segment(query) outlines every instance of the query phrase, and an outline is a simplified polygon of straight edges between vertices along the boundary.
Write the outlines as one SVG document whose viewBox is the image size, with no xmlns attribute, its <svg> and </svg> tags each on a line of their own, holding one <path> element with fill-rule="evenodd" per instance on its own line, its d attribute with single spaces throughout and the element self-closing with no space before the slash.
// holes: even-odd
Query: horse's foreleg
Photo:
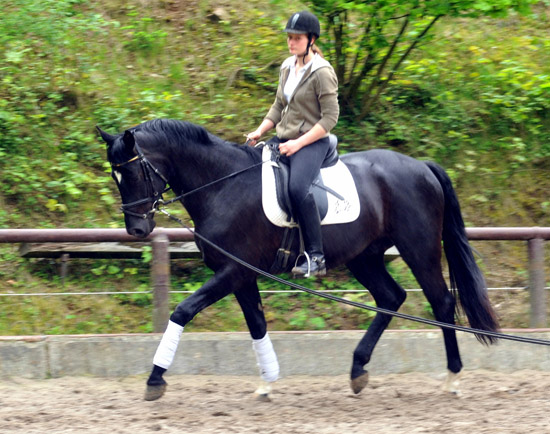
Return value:
<svg viewBox="0 0 550 434">
<path fill-rule="evenodd" d="M 255 352 L 262 382 L 255 393 L 262 398 L 266 399 L 271 391 L 272 390 L 271 383 L 275 382 L 278 379 L 280 370 L 278 360 L 268 333 L 261 339 L 253 339 L 253 348 Z"/>
<path fill-rule="evenodd" d="M 166 381 L 161 377 L 172 364 L 184 327 L 170 320 L 155 354 L 153 361 L 153 370 L 147 382 L 147 386 L 144 399 L 150 401 L 160 398 L 165 392 L 167 385 Z"/>
<path fill-rule="evenodd" d="M 163 377 L 164 374 L 171 365 L 174 359 L 176 352 L 184 327 L 194 316 L 205 308 L 224 297 L 233 291 L 234 287 L 229 282 L 235 282 L 238 280 L 231 276 L 229 269 L 218 273 L 197 291 L 191 295 L 178 305 L 172 314 L 166 330 L 157 349 L 153 361 L 153 369 L 147 381 L 147 386 L 144 399 L 149 401 L 158 399 L 164 394 L 167 384 Z"/>
<path fill-rule="evenodd" d="M 272 383 L 278 379 L 279 373 L 279 367 L 278 360 L 268 333 L 260 295 L 255 281 L 241 290 L 236 292 L 235 295 L 241 307 L 252 337 L 252 345 L 255 353 L 258 366 L 260 371 L 261 383 L 255 392 L 261 400 L 268 400 L 272 389 Z"/>
</svg>

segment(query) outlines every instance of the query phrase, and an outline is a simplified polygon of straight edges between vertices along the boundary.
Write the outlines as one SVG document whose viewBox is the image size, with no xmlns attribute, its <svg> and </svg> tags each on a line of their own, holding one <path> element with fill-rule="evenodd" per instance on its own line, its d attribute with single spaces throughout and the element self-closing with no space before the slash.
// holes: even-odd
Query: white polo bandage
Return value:
<svg viewBox="0 0 550 434">
<path fill-rule="evenodd" d="M 267 333 L 262 339 L 253 339 L 253 348 L 255 352 L 258 366 L 259 366 L 261 377 L 264 381 L 273 382 L 277 380 L 279 375 L 279 364 L 271 341 Z"/>
<path fill-rule="evenodd" d="M 164 333 L 153 360 L 153 364 L 162 368 L 167 369 L 170 367 L 173 361 L 184 327 L 177 324 L 169 320 L 166 331 Z"/>
</svg>

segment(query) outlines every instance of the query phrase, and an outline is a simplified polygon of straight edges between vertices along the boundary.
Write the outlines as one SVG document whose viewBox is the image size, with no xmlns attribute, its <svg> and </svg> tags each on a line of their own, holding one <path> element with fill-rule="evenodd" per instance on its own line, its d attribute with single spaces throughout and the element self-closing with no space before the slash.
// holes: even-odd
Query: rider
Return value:
<svg viewBox="0 0 550 434">
<path fill-rule="evenodd" d="M 313 195 L 309 190 L 329 149 L 329 132 L 336 124 L 339 116 L 338 93 L 338 81 L 333 67 L 323 57 L 321 52 L 314 43 L 320 37 L 320 23 L 315 15 L 307 11 L 293 13 L 286 26 L 287 43 L 291 56 L 284 61 L 280 69 L 279 83 L 275 100 L 263 121 L 257 129 L 246 136 L 250 144 L 254 145 L 264 133 L 276 127 L 276 137 L 270 140 L 279 143 L 280 154 L 288 158 L 290 169 L 289 192 L 293 213 L 298 222 L 305 243 L 305 253 L 303 261 L 292 269 L 292 273 L 297 276 L 324 275 L 326 270 L 319 213 Z"/>
</svg>

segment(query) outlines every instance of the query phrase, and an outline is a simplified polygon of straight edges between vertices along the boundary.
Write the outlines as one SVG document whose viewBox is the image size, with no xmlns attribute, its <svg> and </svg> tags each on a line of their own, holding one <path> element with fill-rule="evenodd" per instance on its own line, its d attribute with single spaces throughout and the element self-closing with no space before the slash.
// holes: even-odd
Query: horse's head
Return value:
<svg viewBox="0 0 550 434">
<path fill-rule="evenodd" d="M 127 130 L 122 134 L 112 136 L 96 127 L 107 145 L 107 154 L 112 170 L 112 176 L 116 183 L 122 200 L 122 210 L 125 216 L 125 223 L 128 234 L 145 239 L 152 231 L 156 224 L 153 218 L 162 195 L 167 185 L 167 180 L 162 174 L 145 155 L 135 139 L 134 132 Z"/>
</svg>

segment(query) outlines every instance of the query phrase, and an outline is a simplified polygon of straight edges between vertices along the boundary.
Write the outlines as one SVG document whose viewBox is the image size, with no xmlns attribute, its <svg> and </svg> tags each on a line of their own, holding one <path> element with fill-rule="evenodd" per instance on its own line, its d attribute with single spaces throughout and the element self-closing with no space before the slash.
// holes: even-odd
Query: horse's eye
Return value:
<svg viewBox="0 0 550 434">
<path fill-rule="evenodd" d="M 115 178 L 118 184 L 120 184 L 122 180 L 122 176 L 120 172 L 116 171 L 113 171 L 113 175 Z"/>
</svg>

